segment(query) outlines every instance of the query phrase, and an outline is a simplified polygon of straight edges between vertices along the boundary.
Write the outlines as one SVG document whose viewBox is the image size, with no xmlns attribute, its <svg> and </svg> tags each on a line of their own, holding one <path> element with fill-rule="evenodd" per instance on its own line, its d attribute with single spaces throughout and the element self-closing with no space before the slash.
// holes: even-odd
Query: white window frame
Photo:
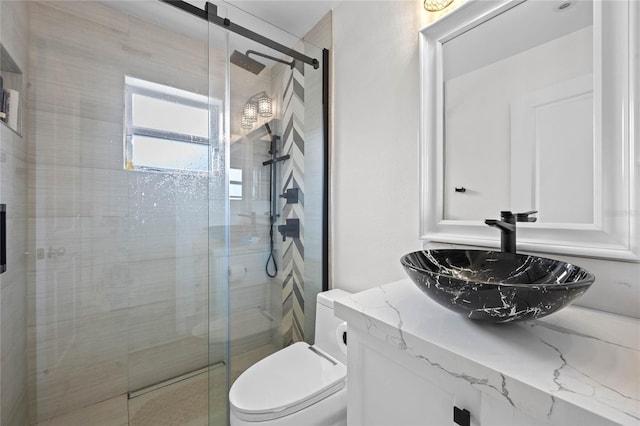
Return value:
<svg viewBox="0 0 640 426">
<path fill-rule="evenodd" d="M 143 136 L 179 142 L 198 144 L 209 146 L 209 138 L 200 136 L 133 125 L 133 96 L 137 94 L 160 100 L 203 109 L 207 110 L 210 122 L 212 110 L 220 111 L 219 102 L 213 102 L 210 109 L 210 99 L 206 96 L 139 79 L 125 76 L 125 124 L 124 128 L 125 140 L 124 139 L 125 149 L 124 167 L 127 168 L 127 160 L 132 160 L 133 170 L 195 173 L 208 171 L 206 170 L 180 169 L 136 165 L 132 158 L 127 158 L 126 152 L 133 153 L 132 140 L 134 136 Z M 210 135 L 216 129 L 210 128 Z"/>
<path fill-rule="evenodd" d="M 209 137 L 216 135 L 219 129 L 218 123 L 222 121 L 222 102 L 216 99 L 210 99 L 206 96 L 135 78 L 126 75 L 125 80 L 125 102 L 124 143 L 125 153 L 123 161 L 124 167 L 127 168 L 127 151 L 133 154 L 132 141 L 134 135 L 145 136 L 172 141 L 205 145 L 209 148 L 210 138 L 200 136 L 133 125 L 133 95 L 137 94 L 169 102 L 173 102 L 183 105 L 204 109 L 208 111 L 209 131 Z M 209 170 L 179 169 L 136 165 L 131 157 L 133 170 L 142 171 L 181 173 L 207 173 Z M 240 186 L 240 196 L 229 196 L 230 200 L 235 201 L 243 200 L 244 190 L 242 177 L 241 180 L 229 180 L 229 187 L 236 185 Z M 218 119 L 211 123 L 212 116 Z"/>
<path fill-rule="evenodd" d="M 236 169 L 238 168 L 230 168 L 230 170 L 239 170 L 240 172 L 240 180 L 233 179 L 231 178 L 231 174 L 230 172 L 229 181 L 229 199 L 233 201 L 239 201 L 243 199 L 244 190 L 243 185 L 243 170 L 242 168 Z M 240 190 L 240 194 L 239 196 L 231 195 L 231 187 L 233 187 L 234 186 L 239 186 Z"/>
</svg>

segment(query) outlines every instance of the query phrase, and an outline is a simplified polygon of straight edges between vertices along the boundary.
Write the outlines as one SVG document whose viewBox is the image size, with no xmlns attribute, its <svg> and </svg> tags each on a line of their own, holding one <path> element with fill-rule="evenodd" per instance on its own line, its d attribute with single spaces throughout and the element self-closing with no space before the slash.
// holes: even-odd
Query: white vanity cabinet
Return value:
<svg viewBox="0 0 640 426">
<path fill-rule="evenodd" d="M 500 401 L 482 393 L 468 382 L 443 371 L 436 365 L 430 365 L 427 361 L 414 358 L 393 347 L 354 328 L 349 330 L 349 353 L 348 424 L 353 425 L 444 425 L 457 424 L 473 426 L 486 425 L 505 425 L 518 424 L 535 426 L 542 424 L 521 413 L 519 421 L 514 419 L 514 408 L 506 401 Z M 458 423 L 454 423 L 454 407 L 460 409 Z M 463 421 L 465 414 L 462 410 L 468 411 L 467 422 Z"/>
<path fill-rule="evenodd" d="M 509 325 L 484 324 L 469 320 L 438 305 L 423 294 L 407 279 L 352 295 L 336 302 L 335 313 L 348 323 L 348 425 L 454 425 L 454 407 L 467 410 L 470 415 L 468 425 L 587 425 L 640 424 L 640 321 L 587 309 L 570 307 L 541 320 Z"/>
</svg>

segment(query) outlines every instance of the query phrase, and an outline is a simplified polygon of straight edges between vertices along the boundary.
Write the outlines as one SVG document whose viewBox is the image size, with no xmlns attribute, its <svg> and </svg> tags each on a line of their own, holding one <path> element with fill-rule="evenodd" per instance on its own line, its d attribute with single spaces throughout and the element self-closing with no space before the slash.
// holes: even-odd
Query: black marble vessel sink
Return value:
<svg viewBox="0 0 640 426">
<path fill-rule="evenodd" d="M 454 311 L 464 314 L 470 319 L 501 323 L 536 319 L 550 314 L 562 308 L 584 293 L 595 280 L 594 275 L 577 266 L 560 261 L 541 257 L 492 251 L 445 249 L 418 251 L 402 256 L 401 262 L 410 277 L 419 288 L 438 303 Z"/>
</svg>

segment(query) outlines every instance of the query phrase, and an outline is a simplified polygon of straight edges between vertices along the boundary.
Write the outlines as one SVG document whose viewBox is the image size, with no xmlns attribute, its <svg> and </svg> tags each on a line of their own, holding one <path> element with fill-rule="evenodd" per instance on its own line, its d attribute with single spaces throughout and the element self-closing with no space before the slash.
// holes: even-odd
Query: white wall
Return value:
<svg viewBox="0 0 640 426">
<path fill-rule="evenodd" d="M 401 255 L 421 248 L 418 236 L 419 193 L 418 132 L 419 125 L 418 34 L 425 12 L 421 8 L 422 1 L 346 1 L 334 10 L 333 111 L 331 214 L 331 286 L 351 291 L 359 291 L 406 277 L 399 261 Z"/>
</svg>

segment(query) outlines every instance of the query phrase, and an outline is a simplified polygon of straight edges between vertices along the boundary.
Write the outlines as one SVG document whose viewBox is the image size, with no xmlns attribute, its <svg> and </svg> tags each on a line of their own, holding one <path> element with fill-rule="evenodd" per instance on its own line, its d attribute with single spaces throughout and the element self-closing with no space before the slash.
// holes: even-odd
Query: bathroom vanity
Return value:
<svg viewBox="0 0 640 426">
<path fill-rule="evenodd" d="M 347 297 L 336 302 L 335 314 L 348 322 L 348 425 L 435 425 L 454 424 L 469 425 L 640 425 L 640 320 L 579 307 L 570 306 L 545 318 L 528 322 L 497 325 L 470 320 L 439 305 L 425 296 L 408 278 Z"/>
</svg>

